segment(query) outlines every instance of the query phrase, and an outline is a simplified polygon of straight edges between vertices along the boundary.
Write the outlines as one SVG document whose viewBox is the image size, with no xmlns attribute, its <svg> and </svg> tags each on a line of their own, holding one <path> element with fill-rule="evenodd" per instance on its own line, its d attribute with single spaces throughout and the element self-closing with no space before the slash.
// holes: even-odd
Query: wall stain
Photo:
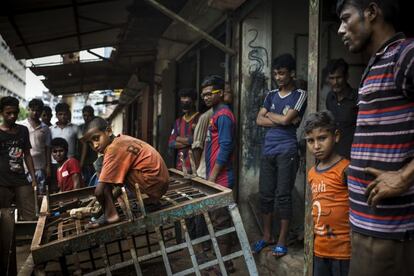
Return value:
<svg viewBox="0 0 414 276">
<path fill-rule="evenodd" d="M 267 77 L 265 76 L 264 69 L 269 66 L 269 55 L 267 49 L 255 43 L 260 32 L 256 29 L 249 29 L 248 32 L 253 34 L 253 38 L 249 41 L 248 45 L 251 49 L 248 53 L 248 58 L 250 62 L 248 82 L 245 101 L 245 106 L 243 130 L 243 149 L 242 154 L 244 167 L 248 169 L 252 169 L 255 173 L 259 170 L 260 164 L 261 151 L 265 130 L 265 129 L 256 125 L 256 117 L 263 103 L 264 98 L 268 90 L 267 83 Z"/>
</svg>

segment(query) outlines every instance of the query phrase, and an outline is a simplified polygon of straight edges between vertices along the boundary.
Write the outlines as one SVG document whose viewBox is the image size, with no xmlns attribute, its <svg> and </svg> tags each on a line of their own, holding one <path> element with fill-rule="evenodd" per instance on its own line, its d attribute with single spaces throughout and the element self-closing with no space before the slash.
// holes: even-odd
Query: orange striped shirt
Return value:
<svg viewBox="0 0 414 276">
<path fill-rule="evenodd" d="M 314 254 L 319 257 L 338 259 L 349 259 L 351 251 L 350 236 L 349 213 L 349 204 L 348 189 L 346 183 L 346 178 L 345 171 L 350 163 L 346 159 L 342 159 L 329 168 L 322 170 L 318 170 L 315 166 L 308 172 L 308 181 L 311 186 L 313 202 L 313 208 L 312 213 L 314 220 Z"/>
</svg>

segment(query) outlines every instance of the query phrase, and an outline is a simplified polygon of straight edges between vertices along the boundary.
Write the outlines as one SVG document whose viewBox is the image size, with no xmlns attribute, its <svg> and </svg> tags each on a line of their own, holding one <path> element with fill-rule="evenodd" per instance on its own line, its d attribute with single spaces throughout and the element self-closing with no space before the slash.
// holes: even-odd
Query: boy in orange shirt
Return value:
<svg viewBox="0 0 414 276">
<path fill-rule="evenodd" d="M 350 238 L 349 215 L 349 203 L 348 190 L 346 180 L 346 170 L 349 164 L 349 161 L 336 153 L 334 149 L 340 138 L 339 132 L 336 128 L 334 120 L 332 116 L 329 112 L 324 111 L 310 114 L 304 126 L 305 136 L 308 149 L 316 158 L 316 164 L 308 173 L 308 181 L 311 186 L 313 201 L 314 235 L 314 276 L 348 276 L 351 249 Z"/>
<path fill-rule="evenodd" d="M 127 185 L 129 189 L 134 190 L 135 188 L 134 184 L 138 183 L 141 192 L 148 195 L 150 201 L 156 202 L 164 195 L 168 188 L 169 173 L 164 161 L 158 152 L 151 146 L 145 142 L 130 136 L 124 135 L 114 136 L 108 123 L 100 117 L 96 117 L 85 126 L 82 140 L 86 142 L 97 152 L 104 154 L 103 161 L 103 165 L 99 176 L 99 180 L 95 190 L 95 196 L 104 210 L 104 216 L 93 222 L 92 221 L 88 228 L 95 228 L 107 224 L 119 222 L 120 218 L 118 214 L 113 200 L 112 191 L 113 185 Z"/>
</svg>

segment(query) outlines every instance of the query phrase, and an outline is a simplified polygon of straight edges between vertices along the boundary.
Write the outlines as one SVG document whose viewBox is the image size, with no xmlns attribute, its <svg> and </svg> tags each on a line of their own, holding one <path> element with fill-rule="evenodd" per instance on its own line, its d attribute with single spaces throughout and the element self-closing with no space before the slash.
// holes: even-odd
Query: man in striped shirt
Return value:
<svg viewBox="0 0 414 276">
<path fill-rule="evenodd" d="M 193 140 L 193 132 L 198 121 L 200 115 L 195 109 L 196 92 L 191 89 L 182 89 L 179 91 L 180 105 L 183 115 L 176 119 L 173 129 L 169 138 L 169 148 L 175 150 L 176 150 L 176 169 L 183 170 L 183 166 L 186 168 L 187 173 L 192 173 L 192 169 L 190 159 L 189 151 L 191 147 Z M 181 163 L 183 159 L 184 164 Z M 183 155 L 181 159 L 180 155 Z"/>
<path fill-rule="evenodd" d="M 352 252 L 350 270 L 350 275 L 414 275 L 414 263 L 411 258 L 414 254 L 414 87 L 414 42 L 395 30 L 394 23 L 398 16 L 398 0 L 338 0 L 337 11 L 341 21 L 338 32 L 347 48 L 354 53 L 360 52 L 371 57 L 362 78 L 358 93 L 358 101 L 359 109 L 356 128 L 351 153 L 351 161 L 348 173 L 348 182 L 350 202 L 350 220 L 352 228 Z"/>
</svg>

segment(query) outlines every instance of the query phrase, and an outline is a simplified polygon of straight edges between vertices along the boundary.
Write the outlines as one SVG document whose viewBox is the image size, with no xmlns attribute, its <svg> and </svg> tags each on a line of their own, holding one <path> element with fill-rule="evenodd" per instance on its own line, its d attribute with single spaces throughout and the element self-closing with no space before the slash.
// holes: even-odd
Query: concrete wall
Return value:
<svg viewBox="0 0 414 276">
<path fill-rule="evenodd" d="M 123 134 L 123 126 L 124 112 L 126 111 L 121 111 L 123 112 L 120 112 L 113 118 L 111 122 L 111 126 L 112 130 L 115 135 Z"/>
<path fill-rule="evenodd" d="M 362 74 L 365 68 L 365 64 L 364 57 L 360 54 L 352 54 L 346 49 L 337 33 L 339 26 L 338 22 L 331 22 L 327 21 L 322 23 L 321 30 L 321 51 L 320 62 L 321 68 L 325 67 L 330 59 L 334 59 L 343 58 L 349 65 L 349 82 L 352 87 L 357 88 Z M 319 97 L 318 108 L 321 110 L 326 109 L 325 104 L 326 96 L 329 91 L 329 87 L 322 82 L 322 88 L 319 92 Z"/>
<path fill-rule="evenodd" d="M 296 0 L 285 1 L 281 0 L 273 1 L 272 12 L 272 56 L 273 58 L 285 53 L 290 53 L 297 59 L 297 77 L 303 79 L 307 80 L 307 68 L 308 60 L 307 52 L 308 41 L 307 37 L 308 31 L 308 1 Z"/>
<path fill-rule="evenodd" d="M 239 129 L 239 168 L 238 197 L 245 226 L 249 233 L 251 226 L 253 231 L 257 230 L 255 225 L 253 213 L 250 212 L 249 201 L 254 194 L 257 194 L 258 188 L 259 170 L 264 129 L 257 126 L 255 120 L 266 93 L 270 89 L 271 44 L 272 31 L 271 16 L 271 9 L 272 1 L 264 1 L 258 7 L 243 20 L 241 27 L 241 35 L 240 39 L 241 47 L 241 54 L 239 63 L 240 71 L 240 91 L 235 101 L 239 103 L 238 117 Z"/>
</svg>

